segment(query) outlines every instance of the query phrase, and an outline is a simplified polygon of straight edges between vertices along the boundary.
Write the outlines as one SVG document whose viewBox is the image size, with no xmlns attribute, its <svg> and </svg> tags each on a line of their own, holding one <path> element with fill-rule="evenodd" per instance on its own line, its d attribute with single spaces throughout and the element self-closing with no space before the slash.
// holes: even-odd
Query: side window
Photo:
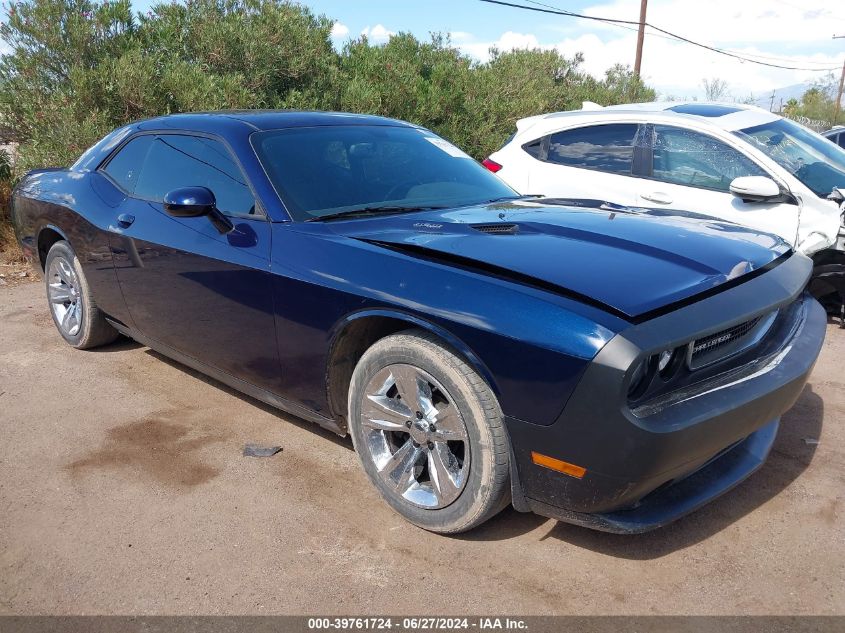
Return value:
<svg viewBox="0 0 845 633">
<path fill-rule="evenodd" d="M 541 158 L 542 148 L 542 144 L 543 138 L 522 145 L 522 149 L 530 155 L 535 158 Z"/>
<path fill-rule="evenodd" d="M 130 141 L 119 150 L 108 162 L 103 169 L 120 187 L 130 194 L 134 192 L 142 168 L 154 139 L 152 136 L 139 136 Z"/>
<path fill-rule="evenodd" d="M 630 175 L 633 161 L 635 136 L 638 128 L 637 124 L 606 124 L 563 131 L 551 135 L 549 145 L 547 161 L 554 163 L 618 174 Z"/>
<path fill-rule="evenodd" d="M 653 178 L 664 182 L 728 192 L 731 181 L 735 178 L 743 176 L 769 176 L 766 172 L 741 153 L 722 142 L 704 134 L 684 129 L 667 126 L 656 125 L 655 130 L 653 154 Z"/>
<path fill-rule="evenodd" d="M 232 215 L 255 214 L 255 201 L 242 173 L 228 150 L 221 142 L 211 139 L 186 135 L 166 134 L 155 136 L 143 171 L 136 186 L 134 195 L 140 198 L 161 202 L 167 193 L 178 188 L 193 186 L 207 187 L 214 193 L 219 211 Z"/>
<path fill-rule="evenodd" d="M 838 134 L 838 145 L 841 147 L 845 148 L 845 132 Z"/>
</svg>

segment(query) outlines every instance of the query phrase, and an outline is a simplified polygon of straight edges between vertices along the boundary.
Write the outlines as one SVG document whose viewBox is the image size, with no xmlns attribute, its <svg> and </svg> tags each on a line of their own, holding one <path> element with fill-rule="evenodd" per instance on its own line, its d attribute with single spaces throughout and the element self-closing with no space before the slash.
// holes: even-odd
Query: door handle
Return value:
<svg viewBox="0 0 845 633">
<path fill-rule="evenodd" d="M 657 192 L 645 193 L 641 194 L 640 197 L 651 202 L 659 204 L 671 204 L 673 201 L 671 197 L 667 194 L 662 192 L 656 191 Z"/>
<path fill-rule="evenodd" d="M 118 225 L 122 228 L 127 228 L 132 225 L 135 220 L 134 215 L 123 213 L 118 216 L 117 221 Z"/>
</svg>

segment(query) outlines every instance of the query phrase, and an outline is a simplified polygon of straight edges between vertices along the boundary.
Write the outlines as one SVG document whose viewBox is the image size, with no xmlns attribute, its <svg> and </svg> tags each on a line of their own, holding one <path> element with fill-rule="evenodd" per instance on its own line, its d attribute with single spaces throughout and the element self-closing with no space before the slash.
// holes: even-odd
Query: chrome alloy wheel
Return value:
<svg viewBox="0 0 845 633">
<path fill-rule="evenodd" d="M 361 420 L 365 447 L 379 474 L 388 487 L 411 504 L 428 509 L 443 508 L 457 499 L 466 484 L 470 463 L 469 438 L 465 424 L 453 400 L 444 387 L 426 372 L 409 364 L 392 364 L 380 370 L 367 384 L 361 408 Z"/>
<path fill-rule="evenodd" d="M 52 259 L 48 272 L 48 298 L 55 320 L 64 334 L 70 336 L 76 336 L 80 330 L 84 310 L 79 281 L 71 263 L 61 255 Z"/>
</svg>

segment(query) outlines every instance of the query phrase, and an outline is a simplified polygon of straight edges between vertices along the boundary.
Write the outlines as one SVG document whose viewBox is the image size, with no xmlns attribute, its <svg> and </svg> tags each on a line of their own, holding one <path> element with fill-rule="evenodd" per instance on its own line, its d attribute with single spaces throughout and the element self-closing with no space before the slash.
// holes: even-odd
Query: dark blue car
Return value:
<svg viewBox="0 0 845 633">
<path fill-rule="evenodd" d="M 781 415 L 798 397 L 820 350 L 827 321 L 821 307 L 804 293 L 812 263 L 775 237 L 688 215 L 520 197 L 462 151 L 425 129 L 395 120 L 339 113 L 281 112 L 222 112 L 161 117 L 119 128 L 90 149 L 69 169 L 36 170 L 23 179 L 13 195 L 13 216 L 22 246 L 42 265 L 51 313 L 64 340 L 80 350 L 111 342 L 120 332 L 260 400 L 351 437 L 368 477 L 395 511 L 425 529 L 451 534 L 472 528 L 508 506 L 607 531 L 638 532 L 666 524 L 730 489 L 762 464 L 773 442 Z"/>
</svg>

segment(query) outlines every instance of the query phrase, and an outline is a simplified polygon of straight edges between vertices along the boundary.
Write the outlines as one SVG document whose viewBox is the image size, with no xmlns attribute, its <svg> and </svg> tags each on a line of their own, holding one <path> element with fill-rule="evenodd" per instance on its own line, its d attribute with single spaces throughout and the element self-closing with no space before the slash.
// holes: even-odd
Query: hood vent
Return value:
<svg viewBox="0 0 845 633">
<path fill-rule="evenodd" d="M 493 223 L 491 224 L 474 224 L 470 226 L 476 230 L 484 233 L 504 235 L 511 235 L 516 234 L 519 230 L 518 225 L 510 223 Z"/>
</svg>

